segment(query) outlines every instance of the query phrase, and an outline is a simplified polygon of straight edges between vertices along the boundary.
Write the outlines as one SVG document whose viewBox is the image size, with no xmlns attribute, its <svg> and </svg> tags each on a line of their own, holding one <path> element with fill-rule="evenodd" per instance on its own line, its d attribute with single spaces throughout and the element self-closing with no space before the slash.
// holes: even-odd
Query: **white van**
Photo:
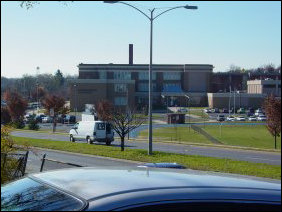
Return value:
<svg viewBox="0 0 282 212">
<path fill-rule="evenodd" d="M 111 124 L 103 121 L 80 121 L 73 126 L 69 133 L 70 139 L 71 142 L 75 142 L 75 140 L 86 139 L 87 143 L 91 144 L 95 141 L 100 142 L 104 142 L 107 144 L 105 145 L 110 145 L 113 140 L 114 142 L 114 133 Z"/>
</svg>

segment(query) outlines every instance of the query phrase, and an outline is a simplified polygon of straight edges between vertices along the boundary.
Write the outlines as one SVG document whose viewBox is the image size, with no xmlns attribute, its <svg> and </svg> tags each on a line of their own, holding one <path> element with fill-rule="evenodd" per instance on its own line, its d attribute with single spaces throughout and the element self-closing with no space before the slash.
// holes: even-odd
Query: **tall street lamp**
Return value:
<svg viewBox="0 0 282 212">
<path fill-rule="evenodd" d="M 165 13 L 175 9 L 181 8 L 190 9 L 194 10 L 198 8 L 197 6 L 191 6 L 189 5 L 172 7 L 154 16 L 154 11 L 158 8 L 149 9 L 150 15 L 148 15 L 144 12 L 136 7 L 130 4 L 124 2 L 118 1 L 104 1 L 104 3 L 109 3 L 113 4 L 116 3 L 120 3 L 128 6 L 133 8 L 138 11 L 142 14 L 147 18 L 149 19 L 150 23 L 150 56 L 149 75 L 149 106 L 148 110 L 149 120 L 149 132 L 148 136 L 149 140 L 148 153 L 150 156 L 152 153 L 152 56 L 153 58 L 152 54 L 153 36 L 153 24 L 154 20 Z"/>
<path fill-rule="evenodd" d="M 190 119 L 190 97 L 187 95 L 183 95 L 187 98 L 188 102 L 188 115 L 189 129 L 189 133 L 190 131 L 191 126 Z"/>
<path fill-rule="evenodd" d="M 75 117 L 77 120 L 77 86 L 75 83 L 74 85 L 75 99 Z"/>
</svg>

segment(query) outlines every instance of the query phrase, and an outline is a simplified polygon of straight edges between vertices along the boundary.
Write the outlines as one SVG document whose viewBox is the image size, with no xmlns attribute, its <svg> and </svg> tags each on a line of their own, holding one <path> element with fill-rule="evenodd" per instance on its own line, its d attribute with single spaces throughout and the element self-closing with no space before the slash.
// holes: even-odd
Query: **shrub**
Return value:
<svg viewBox="0 0 282 212">
<path fill-rule="evenodd" d="M 26 150 L 28 149 L 28 145 L 24 144 L 22 148 L 15 147 L 15 144 L 13 140 L 10 136 L 10 128 L 4 126 L 2 127 L 1 128 L 1 184 L 8 182 L 15 179 L 15 172 L 16 174 L 18 170 L 19 171 L 20 160 L 14 156 L 13 157 L 13 153 L 15 153 L 19 150 Z"/>
<path fill-rule="evenodd" d="M 11 121 L 11 117 L 8 111 L 7 107 L 1 107 L 1 124 L 7 124 Z"/>
<path fill-rule="evenodd" d="M 24 123 L 23 119 L 18 119 L 20 120 L 13 121 L 11 124 L 12 127 L 18 129 L 23 129 L 25 127 L 25 123 Z"/>
<path fill-rule="evenodd" d="M 33 119 L 29 121 L 28 128 L 30 130 L 38 130 L 40 128 L 38 124 L 37 120 Z"/>
</svg>

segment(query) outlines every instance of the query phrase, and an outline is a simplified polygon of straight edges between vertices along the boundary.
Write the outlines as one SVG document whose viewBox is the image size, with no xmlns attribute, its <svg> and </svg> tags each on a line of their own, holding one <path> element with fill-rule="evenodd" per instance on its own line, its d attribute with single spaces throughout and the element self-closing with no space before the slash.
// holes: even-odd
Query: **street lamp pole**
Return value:
<svg viewBox="0 0 282 212">
<path fill-rule="evenodd" d="M 190 119 L 190 97 L 187 95 L 184 96 L 188 99 L 188 115 L 189 129 L 189 133 L 190 131 L 191 126 Z"/>
<path fill-rule="evenodd" d="M 75 95 L 75 117 L 77 120 L 77 87 L 76 89 L 77 85 L 75 84 L 74 83 L 74 87 L 75 91 L 74 89 Z"/>
<path fill-rule="evenodd" d="M 39 104 L 38 93 L 38 89 L 39 83 L 38 82 L 36 83 L 37 87 L 37 114 L 39 114 Z"/>
<path fill-rule="evenodd" d="M 153 57 L 152 53 L 153 45 L 153 24 L 154 20 L 163 14 L 169 11 L 180 8 L 191 9 L 195 10 L 196 8 L 197 10 L 197 6 L 189 6 L 189 5 L 173 7 L 166 10 L 154 16 L 154 12 L 156 9 L 157 8 L 149 9 L 150 13 L 150 16 L 149 16 L 141 10 L 134 6 L 130 4 L 120 1 L 104 1 L 104 3 L 109 3 L 113 4 L 116 3 L 120 3 L 128 6 L 133 8 L 138 11 L 145 16 L 145 17 L 149 19 L 150 23 L 150 55 L 149 74 L 149 106 L 148 111 L 149 117 L 149 130 L 148 139 L 149 137 L 148 154 L 151 155 L 152 153 L 152 61 Z"/>
</svg>

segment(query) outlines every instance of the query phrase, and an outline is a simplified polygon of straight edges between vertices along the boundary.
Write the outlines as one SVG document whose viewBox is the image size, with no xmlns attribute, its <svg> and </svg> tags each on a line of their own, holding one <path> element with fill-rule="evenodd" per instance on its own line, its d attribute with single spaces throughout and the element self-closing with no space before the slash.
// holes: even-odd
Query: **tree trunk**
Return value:
<svg viewBox="0 0 282 212">
<path fill-rule="evenodd" d="M 57 121 L 55 117 L 53 119 L 53 133 L 55 133 L 56 129 Z"/>
<path fill-rule="evenodd" d="M 121 136 L 121 151 L 124 151 L 124 137 L 125 139 L 124 135 L 122 138 Z"/>
</svg>

